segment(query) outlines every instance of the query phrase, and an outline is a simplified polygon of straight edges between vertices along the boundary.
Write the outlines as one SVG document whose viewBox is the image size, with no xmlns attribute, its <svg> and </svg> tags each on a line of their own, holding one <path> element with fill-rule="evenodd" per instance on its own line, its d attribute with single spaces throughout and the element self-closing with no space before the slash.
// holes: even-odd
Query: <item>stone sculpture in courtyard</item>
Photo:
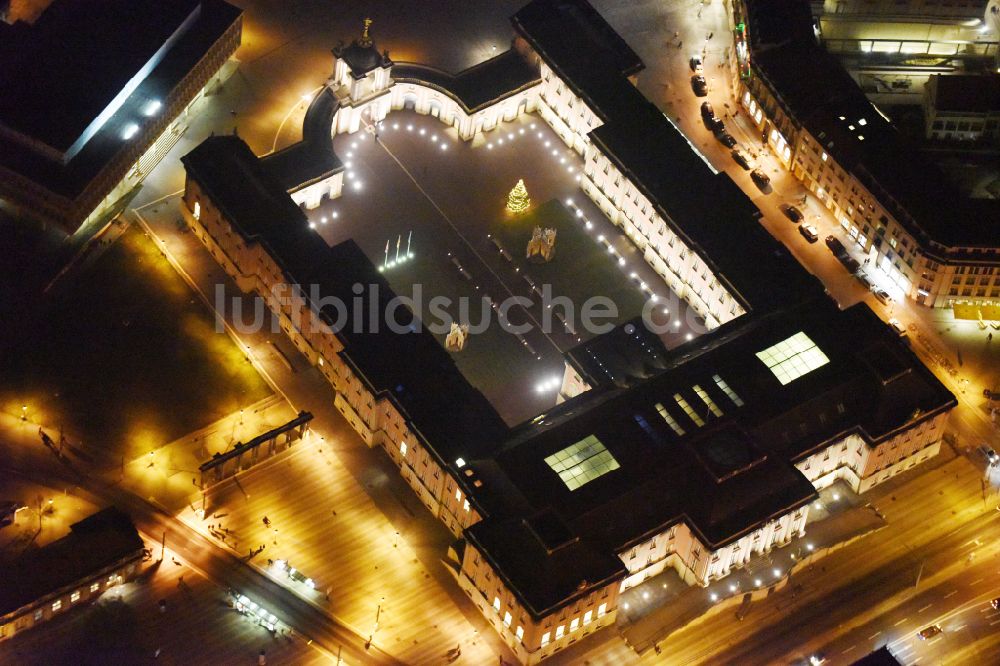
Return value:
<svg viewBox="0 0 1000 666">
<path fill-rule="evenodd" d="M 531 260 L 537 263 L 543 263 L 551 261 L 554 256 L 556 235 L 556 230 L 551 228 L 543 229 L 537 226 L 533 230 L 532 239 L 528 242 L 526 257 Z"/>
<path fill-rule="evenodd" d="M 468 325 L 462 325 L 452 322 L 449 334 L 446 336 L 445 345 L 447 350 L 453 352 L 458 352 L 463 350 L 468 336 Z"/>
</svg>

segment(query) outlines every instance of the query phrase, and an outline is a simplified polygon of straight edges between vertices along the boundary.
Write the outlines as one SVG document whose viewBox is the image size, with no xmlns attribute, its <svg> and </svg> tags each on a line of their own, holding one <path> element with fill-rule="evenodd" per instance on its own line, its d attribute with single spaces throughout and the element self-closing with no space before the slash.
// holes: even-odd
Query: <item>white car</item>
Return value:
<svg viewBox="0 0 1000 666">
<path fill-rule="evenodd" d="M 907 332 L 905 327 L 899 320 L 895 318 L 890 318 L 887 323 L 890 327 L 894 329 L 896 333 L 900 336 L 906 336 Z"/>
</svg>

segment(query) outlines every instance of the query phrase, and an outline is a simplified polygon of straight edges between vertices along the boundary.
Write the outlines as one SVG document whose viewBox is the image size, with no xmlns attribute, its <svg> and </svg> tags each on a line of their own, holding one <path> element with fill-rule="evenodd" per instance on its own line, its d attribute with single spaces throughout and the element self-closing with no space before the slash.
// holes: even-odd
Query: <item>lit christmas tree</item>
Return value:
<svg viewBox="0 0 1000 666">
<path fill-rule="evenodd" d="M 511 191 L 508 196 L 507 205 L 507 209 L 512 213 L 518 214 L 527 210 L 531 203 L 527 190 L 524 184 L 523 179 L 519 179 L 516 185 Z"/>
</svg>

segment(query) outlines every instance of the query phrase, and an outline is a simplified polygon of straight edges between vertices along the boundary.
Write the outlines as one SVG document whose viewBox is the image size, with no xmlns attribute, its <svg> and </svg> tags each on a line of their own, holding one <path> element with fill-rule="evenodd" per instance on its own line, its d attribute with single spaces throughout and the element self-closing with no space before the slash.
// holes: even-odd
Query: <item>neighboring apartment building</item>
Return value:
<svg viewBox="0 0 1000 666">
<path fill-rule="evenodd" d="M 21 632 L 64 614 L 73 608 L 94 600 L 106 590 L 127 581 L 136 575 L 143 557 L 144 543 L 128 516 L 113 508 L 107 508 L 71 525 L 68 535 L 43 547 L 29 551 L 3 569 L 3 583 L 0 587 L 0 642 Z"/>
<path fill-rule="evenodd" d="M 924 92 L 924 109 L 926 138 L 933 140 L 971 142 L 997 145 L 1000 141 L 1000 74 L 932 76 Z"/>
<path fill-rule="evenodd" d="M 819 37 L 826 51 L 836 55 L 872 102 L 882 105 L 921 104 L 926 83 L 931 76 L 982 72 L 998 64 L 998 35 L 987 0 L 827 0 L 827 2 L 811 2 Z"/>
<path fill-rule="evenodd" d="M 119 0 L 97 3 L 80 0 L 54 0 L 34 23 L 0 23 L 0 175 L 0 198 L 22 209 L 26 215 L 55 223 L 70 234 L 119 210 L 130 194 L 181 136 L 190 106 L 203 95 L 205 86 L 240 45 L 243 12 L 222 0 Z"/>
<path fill-rule="evenodd" d="M 396 64 L 365 37 L 335 51 L 334 75 L 307 112 L 303 142 L 260 159 L 236 136 L 211 137 L 182 159 L 187 172 L 183 202 L 187 223 L 242 291 L 262 296 L 291 340 L 332 385 L 335 405 L 367 444 L 382 447 L 422 502 L 462 540 L 460 584 L 523 663 L 536 663 L 616 620 L 619 594 L 670 567 L 690 584 L 709 585 L 758 555 L 804 534 L 815 491 L 840 478 L 860 492 L 936 454 L 953 397 L 863 303 L 842 313 L 780 243 L 762 229 L 755 206 L 725 174 L 717 173 L 632 83 L 642 62 L 586 1 L 535 0 L 513 16 L 514 50 L 455 76 L 420 66 Z M 356 331 L 354 323 L 380 316 L 393 295 L 384 278 L 352 240 L 330 247 L 310 227 L 302 209 L 336 194 L 343 169 L 329 141 L 336 132 L 377 128 L 394 110 L 410 109 L 439 118 L 485 151 L 492 127 L 525 111 L 534 111 L 585 159 L 580 185 L 714 330 L 671 352 L 624 328 L 589 341 L 568 354 L 562 404 L 513 429 L 508 428 L 429 332 Z M 379 286 L 379 298 L 342 317 L 330 301 L 352 302 L 357 284 Z M 319 286 L 307 295 L 287 289 L 295 284 Z"/>
<path fill-rule="evenodd" d="M 816 44 L 807 0 L 741 0 L 734 4 L 733 92 L 779 159 L 833 214 L 873 269 L 882 272 L 897 289 L 896 295 L 914 299 L 918 304 L 947 308 L 958 301 L 979 304 L 1000 302 L 1000 248 L 996 226 L 1000 216 L 1000 201 L 964 198 L 934 164 L 911 149 L 884 115 L 864 95 L 837 61 Z"/>
</svg>

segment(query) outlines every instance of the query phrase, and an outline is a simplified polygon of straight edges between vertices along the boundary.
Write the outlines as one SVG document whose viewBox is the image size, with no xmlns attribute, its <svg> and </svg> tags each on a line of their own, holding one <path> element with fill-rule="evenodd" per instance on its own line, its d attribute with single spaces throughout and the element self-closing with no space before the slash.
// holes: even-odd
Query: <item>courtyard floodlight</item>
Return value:
<svg viewBox="0 0 1000 666">
<path fill-rule="evenodd" d="M 422 127 L 419 131 L 419 134 L 422 136 L 426 134 L 426 130 L 423 128 Z"/>
<path fill-rule="evenodd" d="M 504 139 L 503 138 L 499 138 L 497 142 L 499 146 L 500 145 L 503 145 L 504 141 Z"/>
<path fill-rule="evenodd" d="M 577 209 L 576 212 L 577 217 L 581 217 L 581 219 L 584 215 L 582 211 L 583 210 Z"/>
<path fill-rule="evenodd" d="M 123 130 L 121 136 L 123 140 L 128 140 L 132 138 L 139 130 L 139 126 L 134 123 L 129 123 Z"/>
<path fill-rule="evenodd" d="M 536 125 L 535 123 L 531 123 L 530 126 L 531 129 L 535 129 Z"/>
<path fill-rule="evenodd" d="M 312 229 L 316 229 L 316 225 L 314 222 L 310 222 L 309 224 L 309 228 Z"/>
<path fill-rule="evenodd" d="M 362 183 L 359 181 L 355 181 L 353 185 L 355 190 L 359 190 L 359 192 L 362 188 Z"/>
<path fill-rule="evenodd" d="M 491 142 L 487 144 L 487 149 L 492 150 L 493 146 L 492 142 Z"/>
<path fill-rule="evenodd" d="M 675 328 L 679 328 L 681 324 L 680 320 L 675 320 L 674 324 Z"/>
<path fill-rule="evenodd" d="M 544 146 L 547 148 L 551 146 L 551 142 L 547 140 L 546 142 L 545 140 Z"/>
<path fill-rule="evenodd" d="M 346 161 L 344 164 L 345 168 L 350 169 L 352 165 L 353 164 L 349 161 Z"/>
<path fill-rule="evenodd" d="M 433 142 L 437 142 L 438 138 L 438 136 L 436 135 L 432 135 L 431 140 Z"/>
<path fill-rule="evenodd" d="M 585 224 L 587 230 L 592 229 L 592 224 L 588 219 Z"/>
<path fill-rule="evenodd" d="M 520 128 L 518 133 L 522 135 L 525 133 L 524 129 L 522 128 Z"/>
<path fill-rule="evenodd" d="M 447 150 L 448 149 L 448 145 L 445 143 L 441 143 L 440 145 L 440 149 L 443 151 Z"/>
<path fill-rule="evenodd" d="M 561 164 L 565 164 L 566 161 L 565 158 L 560 158 L 560 162 Z"/>
<path fill-rule="evenodd" d="M 685 338 L 688 342 L 689 341 L 693 339 L 693 334 L 689 333 L 687 333 Z"/>
<path fill-rule="evenodd" d="M 145 107 L 143 113 L 146 117 L 150 117 L 156 115 L 162 107 L 162 103 L 159 99 L 154 99 L 149 102 Z"/>
<path fill-rule="evenodd" d="M 716 602 L 718 599 L 718 595 L 714 592 L 713 591 L 710 595 L 710 599 L 712 602 Z"/>
<path fill-rule="evenodd" d="M 552 150 L 552 155 L 555 156 L 559 155 L 558 154 L 558 151 L 555 149 Z"/>
<path fill-rule="evenodd" d="M 779 578 L 781 576 L 782 572 L 779 568 L 774 568 L 772 572 L 775 578 Z"/>
<path fill-rule="evenodd" d="M 321 223 L 324 224 L 325 224 L 329 221 L 328 220 L 327 216 L 323 216 L 321 219 Z"/>
<path fill-rule="evenodd" d="M 335 212 L 332 212 L 332 216 L 335 220 L 339 215 L 340 214 L 336 211 L 333 211 Z"/>
<path fill-rule="evenodd" d="M 346 157 L 350 158 L 353 157 L 353 152 L 349 151 L 346 153 Z"/>
<path fill-rule="evenodd" d="M 412 131 L 413 129 L 413 128 L 412 124 L 408 124 L 406 128 L 407 131 Z"/>
</svg>

